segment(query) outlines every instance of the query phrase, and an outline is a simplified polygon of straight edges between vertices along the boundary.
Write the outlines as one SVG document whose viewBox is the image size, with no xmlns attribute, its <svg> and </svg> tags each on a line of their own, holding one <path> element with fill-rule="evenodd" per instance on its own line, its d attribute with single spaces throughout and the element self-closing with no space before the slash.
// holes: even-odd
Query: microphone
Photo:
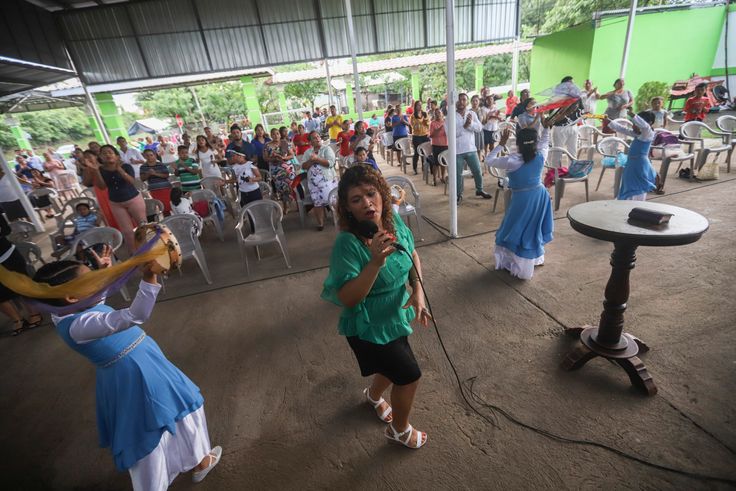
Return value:
<svg viewBox="0 0 736 491">
<path fill-rule="evenodd" d="M 378 226 L 374 222 L 369 220 L 357 222 L 357 230 L 360 236 L 371 240 L 378 231 Z M 400 244 L 396 242 L 389 244 L 396 249 L 403 252 L 409 254 L 405 247 Z"/>
</svg>

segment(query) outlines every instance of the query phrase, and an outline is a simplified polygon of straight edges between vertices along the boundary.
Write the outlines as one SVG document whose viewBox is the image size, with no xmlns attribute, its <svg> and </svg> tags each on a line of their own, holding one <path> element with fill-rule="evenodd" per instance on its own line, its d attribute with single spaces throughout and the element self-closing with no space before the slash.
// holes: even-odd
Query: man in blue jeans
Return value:
<svg viewBox="0 0 736 491">
<path fill-rule="evenodd" d="M 454 116 L 456 120 L 456 136 L 457 204 L 461 204 L 464 187 L 463 169 L 466 163 L 470 169 L 475 183 L 476 195 L 488 200 L 493 196 L 483 191 L 483 180 L 475 140 L 475 133 L 482 132 L 482 126 L 476 114 L 467 108 L 468 102 L 467 94 L 461 93 L 456 104 L 456 112 Z M 449 125 L 446 120 L 445 127 L 449 139 L 451 136 L 448 129 Z"/>
</svg>

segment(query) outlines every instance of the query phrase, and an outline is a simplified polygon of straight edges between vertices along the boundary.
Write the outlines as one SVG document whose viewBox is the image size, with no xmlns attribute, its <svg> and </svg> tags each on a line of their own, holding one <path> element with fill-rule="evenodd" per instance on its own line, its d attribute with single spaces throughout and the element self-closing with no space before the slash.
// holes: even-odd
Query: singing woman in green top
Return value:
<svg viewBox="0 0 736 491">
<path fill-rule="evenodd" d="M 379 173 L 368 166 L 358 165 L 347 170 L 339 182 L 337 208 L 341 229 L 333 248 L 329 274 L 324 284 L 322 298 L 343 307 L 339 323 L 339 333 L 345 336 L 356 357 L 363 376 L 373 376 L 371 385 L 363 391 L 365 398 L 375 409 L 379 419 L 388 424 L 384 435 L 390 440 L 412 448 L 419 448 L 427 442 L 427 434 L 413 429 L 409 422 L 409 416 L 421 373 L 407 339 L 412 332 L 410 324 L 415 319 L 426 327 L 430 319 L 418 281 L 421 274 L 421 267 L 411 231 L 393 211 L 389 186 Z M 372 238 L 361 237 L 359 222 L 372 221 L 378 230 Z M 391 385 L 391 407 L 381 396 Z M 408 253 L 403 253 L 392 247 L 392 243 L 401 244 Z M 406 287 L 407 280 L 411 286 L 411 294 Z M 412 258 L 416 268 L 412 268 Z"/>
</svg>

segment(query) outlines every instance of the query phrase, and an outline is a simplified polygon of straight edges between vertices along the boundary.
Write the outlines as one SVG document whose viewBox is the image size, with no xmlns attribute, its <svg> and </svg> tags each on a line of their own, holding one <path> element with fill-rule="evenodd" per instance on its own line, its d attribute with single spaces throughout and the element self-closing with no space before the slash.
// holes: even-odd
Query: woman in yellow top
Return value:
<svg viewBox="0 0 736 491">
<path fill-rule="evenodd" d="M 327 117 L 325 121 L 325 125 L 328 130 L 329 134 L 330 142 L 334 143 L 337 141 L 339 133 L 342 131 L 342 125 L 343 119 L 341 115 L 337 114 L 336 107 L 332 104 L 329 109 L 330 109 L 330 116 Z"/>
<path fill-rule="evenodd" d="M 337 211 L 342 231 L 337 236 L 331 256 L 329 274 L 324 283 L 322 298 L 343 307 L 339 323 L 339 333 L 345 336 L 356 357 L 363 377 L 373 376 L 370 387 L 363 391 L 366 400 L 374 408 L 380 420 L 389 424 L 385 432 L 386 438 L 412 448 L 419 448 L 427 442 L 427 434 L 413 429 L 408 421 L 421 373 L 407 338 L 412 333 L 411 322 L 417 320 L 426 328 L 430 318 L 420 286 L 421 267 L 411 231 L 393 211 L 389 186 L 379 173 L 368 166 L 357 165 L 347 170 L 341 179 L 338 188 Z M 391 385 L 391 407 L 381 396 Z M 370 239 L 362 228 L 367 223 L 375 232 Z M 390 244 L 400 244 L 407 253 L 401 252 Z M 407 279 L 411 287 L 411 294 L 406 287 Z"/>
<path fill-rule="evenodd" d="M 427 113 L 422 110 L 422 100 L 418 100 L 414 102 L 412 116 L 411 114 L 410 122 L 412 130 L 412 144 L 414 148 L 414 154 L 412 160 L 412 165 L 415 176 L 417 173 L 417 166 L 419 157 L 418 150 L 418 146 L 422 144 L 430 141 L 429 133 L 430 119 Z"/>
</svg>

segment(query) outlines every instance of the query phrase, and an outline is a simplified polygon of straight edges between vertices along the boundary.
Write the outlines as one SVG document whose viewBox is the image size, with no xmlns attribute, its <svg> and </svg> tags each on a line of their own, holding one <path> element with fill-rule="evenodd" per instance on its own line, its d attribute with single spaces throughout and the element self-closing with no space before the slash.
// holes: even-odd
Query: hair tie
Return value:
<svg viewBox="0 0 736 491">
<path fill-rule="evenodd" d="M 522 144 L 525 145 L 533 144 L 537 141 L 533 140 L 528 140 L 530 141 L 523 141 Z"/>
</svg>

